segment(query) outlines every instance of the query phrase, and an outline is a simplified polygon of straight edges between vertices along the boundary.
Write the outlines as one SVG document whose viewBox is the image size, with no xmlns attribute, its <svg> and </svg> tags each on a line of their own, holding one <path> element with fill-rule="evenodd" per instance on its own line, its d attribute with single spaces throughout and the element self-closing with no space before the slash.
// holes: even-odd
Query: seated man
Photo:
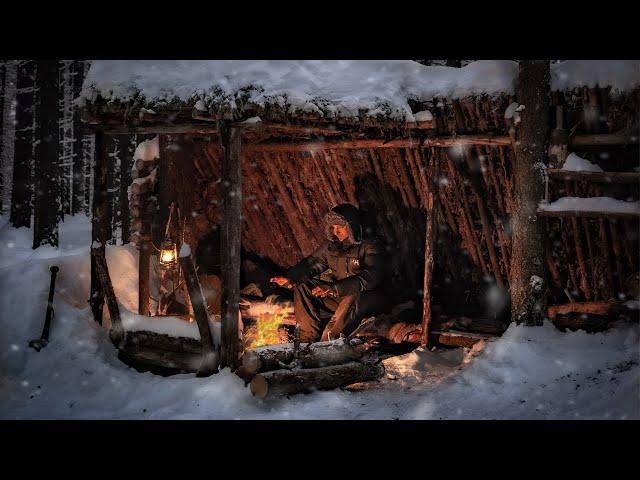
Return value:
<svg viewBox="0 0 640 480">
<path fill-rule="evenodd" d="M 340 334 L 348 335 L 356 329 L 362 319 L 383 309 L 387 299 L 380 289 L 384 277 L 383 266 L 385 260 L 379 243 L 373 239 L 363 239 L 358 209 L 349 203 L 335 206 L 325 217 L 325 233 L 328 239 L 310 256 L 304 259 L 289 270 L 285 276 L 272 277 L 271 281 L 283 287 L 294 289 L 294 306 L 296 319 L 300 327 L 300 342 L 324 341 L 338 338 Z M 330 268 L 330 276 L 328 281 L 317 277 Z"/>
</svg>

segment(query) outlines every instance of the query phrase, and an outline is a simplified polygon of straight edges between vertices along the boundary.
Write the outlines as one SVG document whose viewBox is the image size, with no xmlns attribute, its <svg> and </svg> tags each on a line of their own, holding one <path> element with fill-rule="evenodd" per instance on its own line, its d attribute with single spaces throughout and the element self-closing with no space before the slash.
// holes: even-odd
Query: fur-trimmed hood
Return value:
<svg viewBox="0 0 640 480">
<path fill-rule="evenodd" d="M 362 240 L 362 230 L 360 216 L 360 211 L 354 206 L 350 204 L 340 204 L 327 213 L 324 220 L 324 231 L 327 238 L 334 243 L 337 240 L 332 231 L 332 226 L 336 224 L 348 227 L 348 239 L 351 244 L 359 244 Z"/>
</svg>

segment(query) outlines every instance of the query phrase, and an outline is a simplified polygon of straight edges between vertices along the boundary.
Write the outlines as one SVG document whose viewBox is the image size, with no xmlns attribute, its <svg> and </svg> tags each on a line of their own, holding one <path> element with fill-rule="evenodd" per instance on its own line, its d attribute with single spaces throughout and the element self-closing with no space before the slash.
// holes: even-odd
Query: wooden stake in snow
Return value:
<svg viewBox="0 0 640 480">
<path fill-rule="evenodd" d="M 525 107 L 520 113 L 521 121 L 518 128 L 515 149 L 516 160 L 514 171 L 515 208 L 513 214 L 512 256 L 510 282 L 512 320 L 529 325 L 541 325 L 546 312 L 545 281 L 544 235 L 543 222 L 536 215 L 537 204 L 544 196 L 544 180 L 542 171 L 545 167 L 550 83 L 550 61 L 525 60 L 520 63 L 517 90 L 518 102 Z"/>
</svg>

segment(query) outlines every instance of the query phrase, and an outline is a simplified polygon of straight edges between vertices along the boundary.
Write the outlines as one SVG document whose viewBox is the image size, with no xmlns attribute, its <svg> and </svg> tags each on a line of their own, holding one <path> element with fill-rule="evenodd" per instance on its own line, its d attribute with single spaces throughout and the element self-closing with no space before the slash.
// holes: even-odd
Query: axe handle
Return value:
<svg viewBox="0 0 640 480">
<path fill-rule="evenodd" d="M 57 266 L 52 266 L 50 269 L 51 273 L 50 288 L 49 290 L 47 307 L 45 321 L 41 338 L 47 340 L 48 340 L 49 336 L 50 326 L 54 311 L 53 306 L 53 299 L 54 295 L 55 287 L 56 276 L 59 269 Z"/>
</svg>

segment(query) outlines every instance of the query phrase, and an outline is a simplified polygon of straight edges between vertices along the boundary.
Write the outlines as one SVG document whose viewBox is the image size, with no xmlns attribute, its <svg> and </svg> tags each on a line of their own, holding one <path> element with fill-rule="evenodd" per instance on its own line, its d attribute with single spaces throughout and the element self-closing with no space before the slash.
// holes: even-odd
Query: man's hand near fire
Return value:
<svg viewBox="0 0 640 480">
<path fill-rule="evenodd" d="M 328 296 L 331 297 L 336 297 L 337 293 L 333 285 L 321 285 L 316 287 L 311 291 L 312 295 L 320 298 L 324 298 Z"/>
<path fill-rule="evenodd" d="M 311 292 L 313 296 L 320 298 L 331 297 L 337 297 L 337 291 L 333 285 L 321 285 L 313 288 Z M 284 288 L 291 289 L 295 288 L 291 281 L 287 278 L 282 276 L 271 277 L 270 282 Z"/>
<path fill-rule="evenodd" d="M 270 282 L 282 287 L 289 289 L 293 289 L 293 285 L 289 279 L 285 277 L 281 276 L 271 277 Z"/>
</svg>

